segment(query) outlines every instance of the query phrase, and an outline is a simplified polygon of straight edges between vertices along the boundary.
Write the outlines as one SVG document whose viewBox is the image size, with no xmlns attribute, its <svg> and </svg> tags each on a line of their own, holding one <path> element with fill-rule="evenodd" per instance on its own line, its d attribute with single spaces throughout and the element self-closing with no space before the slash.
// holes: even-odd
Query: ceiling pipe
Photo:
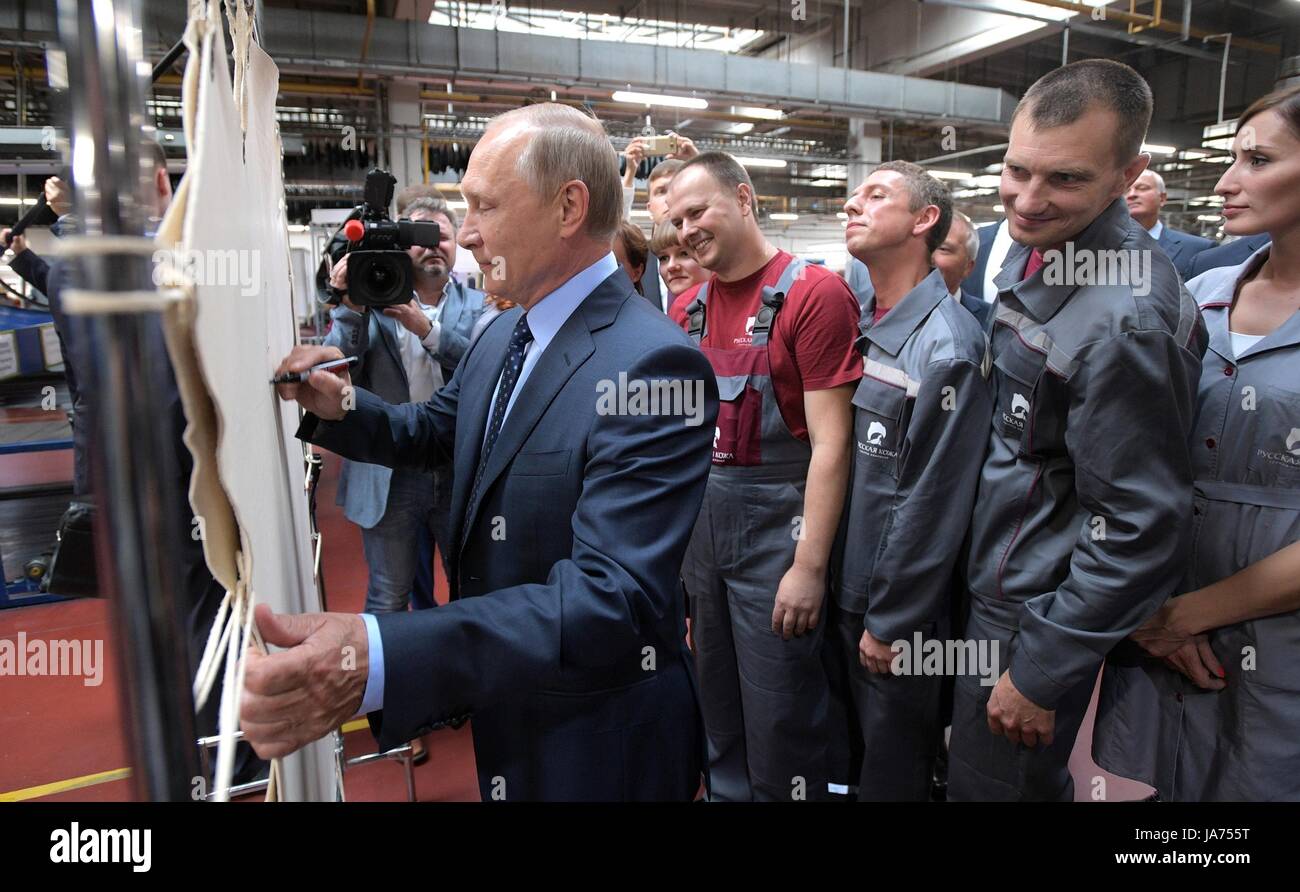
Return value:
<svg viewBox="0 0 1300 892">
<path fill-rule="evenodd" d="M 1160 20 L 1152 16 L 1113 10 L 1108 7 L 1096 7 L 1105 9 L 1104 20 L 1118 22 L 1128 25 L 1138 25 L 1181 35 L 1183 31 L 1182 25 Z M 1088 17 L 1092 16 L 1094 8 L 1076 0 L 1026 0 L 1031 3 L 1070 11 Z M 1280 56 L 1280 47 L 1274 44 L 1238 38 L 1237 42 L 1240 48 L 1249 49 Z M 1222 35 L 1213 35 L 1205 29 L 1193 27 L 1188 23 L 1187 34 L 1192 37 L 1208 39 Z"/>
<path fill-rule="evenodd" d="M 1153 48 L 1208 61 L 1219 62 L 1220 56 L 1204 50 L 1183 46 L 1175 41 L 1163 41 L 1154 37 L 1135 34 L 1091 25 L 1016 12 L 985 4 L 966 0 L 921 0 L 925 4 L 957 8 L 1020 19 L 1040 22 L 1052 28 L 1062 29 L 1066 34 L 1063 58 L 1068 49 L 1068 32 L 1073 31 L 1085 35 Z"/>
</svg>

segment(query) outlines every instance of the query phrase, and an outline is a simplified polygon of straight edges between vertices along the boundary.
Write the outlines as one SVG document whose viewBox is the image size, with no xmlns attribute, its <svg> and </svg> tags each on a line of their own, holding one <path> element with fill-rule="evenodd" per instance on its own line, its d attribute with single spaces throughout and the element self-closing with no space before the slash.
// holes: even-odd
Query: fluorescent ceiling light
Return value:
<svg viewBox="0 0 1300 892">
<path fill-rule="evenodd" d="M 709 106 L 706 100 L 693 97 L 646 93 L 631 91 L 615 91 L 611 97 L 614 101 L 632 104 L 649 105 L 659 105 L 673 107 L 699 109 L 705 109 Z"/>
<path fill-rule="evenodd" d="M 1196 218 L 1197 221 L 1210 222 L 1218 222 L 1222 219 L 1221 215 L 1215 214 L 1205 214 L 1203 215 L 1198 215 Z"/>
<path fill-rule="evenodd" d="M 650 212 L 646 209 L 634 209 L 629 212 L 629 217 L 644 218 L 650 218 Z"/>
<path fill-rule="evenodd" d="M 1176 151 L 1176 147 L 1158 144 L 1143 143 L 1140 150 L 1147 153 L 1167 155 L 1172 154 Z"/>
<path fill-rule="evenodd" d="M 14 206 L 21 205 L 34 205 L 37 199 L 33 198 L 20 199 L 16 197 L 0 197 L 0 205 Z"/>
<path fill-rule="evenodd" d="M 452 200 L 447 202 L 447 206 L 452 209 L 459 210 L 468 210 L 468 203 L 463 200 Z"/>
<path fill-rule="evenodd" d="M 814 187 L 820 187 L 841 186 L 846 185 L 846 180 L 838 179 L 832 179 L 824 178 L 811 181 L 810 185 Z"/>
<path fill-rule="evenodd" d="M 973 178 L 971 182 L 978 188 L 998 188 L 1001 183 L 1001 177 L 998 175 L 993 175 L 983 175 Z"/>
<path fill-rule="evenodd" d="M 837 212 L 836 216 L 838 219 L 847 221 L 848 217 L 847 212 Z"/>
<path fill-rule="evenodd" d="M 740 106 L 733 106 L 731 110 L 733 114 L 770 120 L 781 120 L 784 116 L 784 112 L 779 109 L 773 109 L 760 107 Z"/>
<path fill-rule="evenodd" d="M 750 122 L 738 122 L 730 124 L 727 131 L 732 134 L 739 135 L 746 134 L 753 130 L 754 124 Z"/>
<path fill-rule="evenodd" d="M 951 170 L 927 169 L 927 173 L 936 178 L 948 180 L 960 180 L 971 179 L 973 175 L 967 172 Z"/>
<path fill-rule="evenodd" d="M 1187 149 L 1180 153 L 1180 158 L 1192 160 L 1208 157 L 1211 153 L 1207 151 L 1196 149 Z"/>
<path fill-rule="evenodd" d="M 736 161 L 746 167 L 756 167 L 785 168 L 788 163 L 783 159 L 751 157 L 747 156 L 735 156 Z"/>
<path fill-rule="evenodd" d="M 1004 206 L 1000 204 L 993 205 L 993 212 L 1000 214 L 1004 213 Z"/>
<path fill-rule="evenodd" d="M 823 178 L 828 178 L 844 180 L 848 177 L 848 170 L 847 165 L 839 164 L 821 164 L 813 167 L 808 171 L 808 175 L 814 179 Z"/>
<path fill-rule="evenodd" d="M 786 221 L 793 221 L 799 219 L 799 215 L 792 213 L 777 212 L 769 214 L 769 218 L 773 220 Z"/>
<path fill-rule="evenodd" d="M 761 37 L 764 32 L 751 29 L 682 23 L 649 18 L 626 18 L 614 15 L 589 15 L 581 11 L 537 8 L 524 4 L 491 0 L 486 2 L 434 0 L 428 19 L 428 24 L 565 38 L 689 48 L 727 53 L 737 53 Z"/>
</svg>

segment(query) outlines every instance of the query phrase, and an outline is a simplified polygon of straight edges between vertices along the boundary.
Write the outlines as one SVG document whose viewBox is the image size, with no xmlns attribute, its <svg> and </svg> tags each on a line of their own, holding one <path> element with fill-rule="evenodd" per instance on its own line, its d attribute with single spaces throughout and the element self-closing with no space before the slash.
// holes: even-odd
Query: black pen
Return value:
<svg viewBox="0 0 1300 892">
<path fill-rule="evenodd" d="M 327 370 L 341 366 L 351 366 L 359 362 L 359 356 L 351 356 L 328 361 L 316 365 L 304 371 L 298 372 L 289 372 L 271 379 L 270 384 L 299 383 L 315 371 Z"/>
</svg>

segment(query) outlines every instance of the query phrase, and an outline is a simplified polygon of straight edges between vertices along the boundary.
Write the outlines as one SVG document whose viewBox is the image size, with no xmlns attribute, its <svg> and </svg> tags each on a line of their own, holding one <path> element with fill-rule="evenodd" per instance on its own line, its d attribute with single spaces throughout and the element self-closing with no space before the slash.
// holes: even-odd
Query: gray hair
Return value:
<svg viewBox="0 0 1300 892">
<path fill-rule="evenodd" d="M 623 196 L 617 158 L 613 146 L 599 121 L 575 108 L 557 103 L 539 103 L 510 110 L 494 117 L 488 127 L 506 124 L 518 119 L 537 132 L 530 138 L 517 158 L 517 171 L 537 195 L 549 200 L 570 181 L 579 180 L 585 184 L 590 195 L 585 227 L 587 235 L 596 240 L 611 241 L 623 217 Z"/>
<path fill-rule="evenodd" d="M 966 225 L 967 229 L 965 244 L 970 259 L 974 260 L 978 257 L 979 247 L 979 239 L 975 225 L 969 216 L 958 210 L 954 209 L 953 214 L 953 222 L 960 221 Z"/>
<path fill-rule="evenodd" d="M 453 230 L 458 230 L 459 222 L 454 211 L 442 197 L 422 196 L 411 199 L 405 205 L 401 216 L 409 218 L 415 211 L 422 211 L 429 214 L 440 214 L 445 216 L 450 223 Z"/>
<path fill-rule="evenodd" d="M 1165 181 L 1161 174 L 1148 168 L 1139 175 L 1139 179 L 1143 176 L 1150 175 L 1153 179 L 1155 186 L 1159 194 L 1167 194 Z"/>
</svg>

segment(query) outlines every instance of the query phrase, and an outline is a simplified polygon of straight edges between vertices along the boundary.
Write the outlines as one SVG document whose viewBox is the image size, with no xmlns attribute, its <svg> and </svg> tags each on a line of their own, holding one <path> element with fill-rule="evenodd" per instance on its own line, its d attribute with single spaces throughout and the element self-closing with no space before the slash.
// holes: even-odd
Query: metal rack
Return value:
<svg viewBox="0 0 1300 892">
<path fill-rule="evenodd" d="M 98 3 L 58 0 L 58 27 L 67 60 L 71 158 L 83 238 L 68 241 L 68 253 L 85 291 L 93 295 L 104 311 L 72 318 L 73 330 L 97 344 L 88 373 L 97 401 L 92 477 L 99 504 L 95 536 L 108 546 L 100 550 L 99 577 L 107 582 L 121 667 L 121 688 L 138 797 L 153 800 L 188 801 L 198 768 L 186 648 L 176 596 L 180 589 L 180 534 L 167 512 L 176 499 L 175 445 L 167 425 L 158 423 L 168 359 L 160 336 L 160 309 L 126 309 L 113 298 L 155 291 L 150 276 L 151 241 L 144 238 L 145 188 L 140 148 L 145 126 L 144 90 L 149 69 L 143 61 L 138 0 Z"/>
</svg>

